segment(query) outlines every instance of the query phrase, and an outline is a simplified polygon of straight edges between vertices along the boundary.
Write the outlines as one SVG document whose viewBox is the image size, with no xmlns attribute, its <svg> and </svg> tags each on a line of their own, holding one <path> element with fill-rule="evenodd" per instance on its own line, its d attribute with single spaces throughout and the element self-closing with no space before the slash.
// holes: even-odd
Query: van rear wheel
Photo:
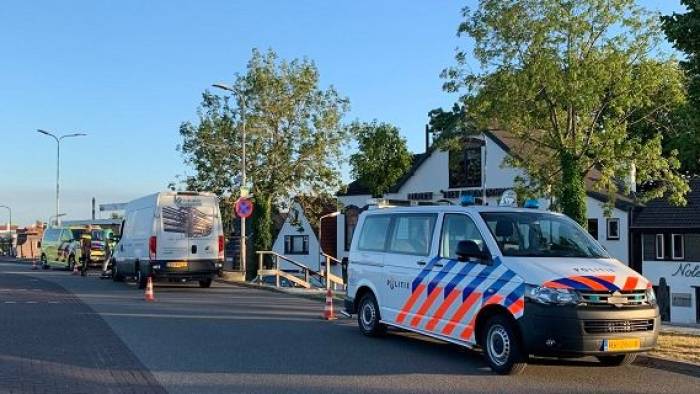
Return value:
<svg viewBox="0 0 700 394">
<path fill-rule="evenodd" d="M 386 325 L 380 323 L 381 318 L 378 304 L 374 295 L 370 291 L 361 298 L 358 310 L 358 325 L 362 333 L 367 336 L 374 337 L 382 336 L 386 333 L 387 329 Z"/>
<path fill-rule="evenodd" d="M 145 289 L 147 284 L 147 276 L 143 274 L 141 270 L 139 268 L 137 271 L 136 279 L 138 286 L 139 289 Z"/>
<path fill-rule="evenodd" d="M 607 366 L 622 366 L 629 365 L 635 361 L 637 355 L 633 353 L 628 354 L 609 356 L 598 356 L 596 357 L 602 365 Z"/>
<path fill-rule="evenodd" d="M 209 279 L 201 280 L 199 280 L 199 286 L 202 288 L 207 288 L 211 287 L 212 281 L 212 280 L 210 277 Z"/>
</svg>

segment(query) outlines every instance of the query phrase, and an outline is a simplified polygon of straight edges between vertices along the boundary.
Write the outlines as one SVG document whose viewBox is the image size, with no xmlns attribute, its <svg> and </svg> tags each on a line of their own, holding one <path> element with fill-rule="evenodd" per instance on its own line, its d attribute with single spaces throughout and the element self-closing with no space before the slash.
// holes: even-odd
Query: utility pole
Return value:
<svg viewBox="0 0 700 394">
<path fill-rule="evenodd" d="M 241 170 L 241 189 L 245 189 L 247 184 L 246 169 L 246 120 L 245 116 L 246 112 L 246 107 L 245 96 L 235 88 L 221 83 L 217 83 L 212 85 L 214 87 L 231 92 L 235 95 L 239 102 L 241 122 L 242 145 Z M 241 271 L 246 272 L 246 262 L 247 252 L 246 247 L 247 243 L 246 236 L 246 218 L 240 218 L 241 222 L 240 253 Z"/>
<path fill-rule="evenodd" d="M 44 130 L 38 129 L 36 131 L 47 136 L 51 137 L 56 141 L 57 145 L 56 168 L 56 187 L 55 208 L 56 220 L 58 221 L 59 215 L 59 204 L 60 194 L 59 190 L 60 178 L 60 144 L 63 139 L 67 138 L 85 136 L 88 134 L 82 133 L 76 133 L 63 135 L 59 137 L 52 133 Z M 58 222 L 56 223 L 58 226 Z"/>
</svg>

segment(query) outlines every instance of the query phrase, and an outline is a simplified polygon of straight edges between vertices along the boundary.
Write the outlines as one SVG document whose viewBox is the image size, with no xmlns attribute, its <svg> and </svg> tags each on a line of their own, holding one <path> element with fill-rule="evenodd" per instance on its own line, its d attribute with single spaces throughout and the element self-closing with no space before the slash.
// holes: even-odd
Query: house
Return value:
<svg viewBox="0 0 700 394">
<path fill-rule="evenodd" d="M 445 200 L 457 204 L 463 194 L 482 198 L 487 205 L 496 205 L 503 192 L 514 187 L 516 178 L 526 175 L 521 169 L 507 167 L 502 164 L 509 155 L 522 154 L 525 143 L 502 130 L 487 130 L 481 136 L 468 139 L 463 151 L 446 151 L 427 146 L 425 153 L 414 155 L 412 166 L 405 176 L 390 188 L 389 192 L 383 195 L 385 199 L 409 201 L 415 204 Z M 603 206 L 608 200 L 605 194 L 595 191 L 593 186 L 601 174 L 595 170 L 591 170 L 586 178 L 588 223 L 589 232 L 614 256 L 625 264 L 629 264 L 629 241 L 628 234 L 631 212 L 636 206 L 634 200 L 624 195 L 618 195 L 608 217 Z M 349 184 L 346 191 L 337 195 L 343 214 L 338 217 L 337 249 L 339 258 L 346 257 L 359 214 L 367 207 L 367 202 L 373 195 L 357 181 Z M 546 199 L 540 199 L 540 208 L 547 209 L 551 202 Z"/>
<path fill-rule="evenodd" d="M 640 268 L 643 275 L 653 283 L 659 295 L 662 318 L 675 323 L 700 323 L 700 178 L 695 178 L 690 181 L 691 192 L 687 195 L 687 206 L 674 206 L 664 199 L 659 199 L 649 202 L 635 214 L 631 226 L 632 250 L 632 265 Z M 669 300 L 660 300 L 667 292 Z M 660 288 L 668 286 L 666 290 Z"/>
<path fill-rule="evenodd" d="M 325 258 L 322 259 L 321 252 L 333 257 L 337 257 L 336 244 L 337 229 L 335 217 L 328 217 L 323 219 L 320 224 L 320 233 L 318 226 L 313 226 L 302 205 L 299 201 L 295 199 L 291 206 L 273 244 L 272 250 L 278 254 L 283 255 L 316 271 L 326 269 L 323 265 Z M 319 217 L 313 222 L 317 222 L 320 217 L 337 211 L 337 205 L 319 201 L 321 208 Z M 299 267 L 286 261 L 280 261 L 280 269 L 291 272 L 299 271 Z M 341 275 L 341 268 L 336 264 L 332 264 L 331 272 L 339 276 Z M 321 248 L 319 248 L 319 236 L 321 240 Z"/>
</svg>

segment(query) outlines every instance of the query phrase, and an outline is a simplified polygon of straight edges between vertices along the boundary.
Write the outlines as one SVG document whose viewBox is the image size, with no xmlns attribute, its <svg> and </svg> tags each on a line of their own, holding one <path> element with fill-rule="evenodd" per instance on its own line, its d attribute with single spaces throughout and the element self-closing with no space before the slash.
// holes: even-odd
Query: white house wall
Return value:
<svg viewBox="0 0 700 394">
<path fill-rule="evenodd" d="M 659 284 L 661 278 L 665 278 L 670 290 L 669 294 L 672 300 L 674 294 L 682 293 L 690 297 L 691 303 L 689 306 L 674 306 L 671 302 L 670 311 L 670 319 L 672 323 L 689 324 L 693 324 L 697 323 L 696 317 L 698 300 L 695 293 L 695 288 L 700 287 L 700 277 L 696 276 L 700 271 L 700 262 L 682 261 L 643 261 L 642 274 L 655 285 Z"/>
<path fill-rule="evenodd" d="M 607 240 L 607 219 L 604 214 L 603 203 L 591 197 L 587 197 L 587 217 L 592 219 L 594 218 L 598 219 L 598 241 L 611 255 L 625 264 L 629 264 L 629 231 L 628 212 L 613 207 L 611 218 L 619 218 L 619 230 L 620 238 L 617 240 Z"/>
<path fill-rule="evenodd" d="M 290 212 L 273 244 L 273 251 L 279 254 L 288 257 L 293 260 L 305 265 L 314 270 L 319 270 L 319 244 L 318 240 L 301 208 L 298 204 L 294 204 L 292 208 L 299 210 L 299 219 L 300 225 L 292 224 L 291 221 L 294 220 L 291 208 Z M 309 254 L 285 254 L 285 237 L 292 235 L 307 235 L 309 238 L 308 247 L 309 245 Z M 280 269 L 287 270 L 295 270 L 300 268 L 290 263 L 286 262 L 280 264 Z M 298 231 L 300 227 L 303 231 Z"/>
</svg>

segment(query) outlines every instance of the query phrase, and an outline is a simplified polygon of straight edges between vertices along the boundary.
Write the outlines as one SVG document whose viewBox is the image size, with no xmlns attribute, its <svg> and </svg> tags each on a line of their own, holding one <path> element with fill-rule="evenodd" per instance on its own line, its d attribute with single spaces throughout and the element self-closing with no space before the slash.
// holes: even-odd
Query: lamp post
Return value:
<svg viewBox="0 0 700 394">
<path fill-rule="evenodd" d="M 40 129 L 36 129 L 37 132 L 53 138 L 57 144 L 56 169 L 56 189 L 55 206 L 56 220 L 63 215 L 59 215 L 59 193 L 60 185 L 59 187 L 60 175 L 60 144 L 63 139 L 75 137 L 85 136 L 88 134 L 82 133 L 75 133 L 58 136 L 50 132 Z"/>
<path fill-rule="evenodd" d="M 238 89 L 221 83 L 216 83 L 211 86 L 216 88 L 231 92 L 236 96 L 239 101 L 240 109 L 242 142 L 241 155 L 241 189 L 247 186 L 246 169 L 246 122 L 245 117 L 246 107 L 245 98 Z M 246 246 L 246 218 L 241 218 L 240 257 L 242 271 L 246 273 L 246 259 L 247 255 Z"/>
<path fill-rule="evenodd" d="M 9 217 L 7 227 L 7 231 L 10 238 L 10 255 L 12 256 L 13 254 L 12 249 L 13 239 L 11 231 L 12 215 L 12 211 L 10 207 L 5 205 L 0 205 L 0 208 L 5 208 L 7 209 L 9 213 Z"/>
<path fill-rule="evenodd" d="M 334 217 L 337 217 L 340 213 L 339 211 L 335 211 L 324 215 L 319 218 L 319 237 L 318 241 L 319 245 L 319 259 L 325 254 L 322 249 L 322 225 L 323 219 Z M 326 289 L 330 289 L 329 273 L 330 275 L 330 258 L 325 256 L 324 255 L 326 266 Z"/>
</svg>

